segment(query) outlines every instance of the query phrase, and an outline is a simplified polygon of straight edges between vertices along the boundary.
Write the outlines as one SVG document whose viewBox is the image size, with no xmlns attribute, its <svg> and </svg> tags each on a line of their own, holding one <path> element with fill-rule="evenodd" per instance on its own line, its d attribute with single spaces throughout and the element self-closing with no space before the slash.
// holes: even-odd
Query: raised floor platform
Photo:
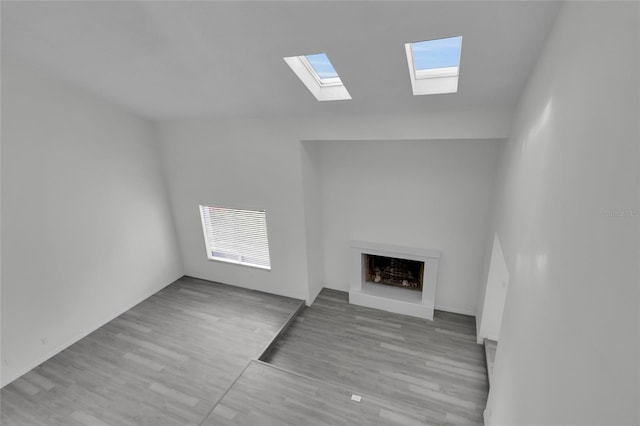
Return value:
<svg viewBox="0 0 640 426">
<path fill-rule="evenodd" d="M 6 426 L 55 426 L 198 425 L 206 418 L 218 401 L 252 359 L 260 356 L 291 319 L 305 305 L 303 301 L 191 278 L 183 277 L 61 352 L 1 390 L 1 425 Z"/>
</svg>

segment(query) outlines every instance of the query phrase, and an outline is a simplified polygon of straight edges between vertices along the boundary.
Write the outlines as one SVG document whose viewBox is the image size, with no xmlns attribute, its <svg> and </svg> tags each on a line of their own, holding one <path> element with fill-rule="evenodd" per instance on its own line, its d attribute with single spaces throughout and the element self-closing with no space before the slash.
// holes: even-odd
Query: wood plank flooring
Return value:
<svg viewBox="0 0 640 426">
<path fill-rule="evenodd" d="M 247 369 L 215 408 L 203 426 L 244 426 L 248 425 L 315 426 L 333 425 L 338 426 L 403 425 L 419 425 L 432 424 L 421 409 L 395 400 L 382 399 L 368 394 L 362 394 L 360 403 L 351 400 L 352 393 L 345 387 L 282 370 L 272 365 L 255 361 Z M 454 417 L 453 424 L 461 424 Z"/>
<path fill-rule="evenodd" d="M 0 392 L 2 425 L 90 426 L 113 425 L 198 425 L 207 417 L 216 402 L 236 379 L 251 359 L 257 356 L 300 306 L 301 301 L 222 285 L 186 277 L 177 281 L 5 387 Z"/>
<path fill-rule="evenodd" d="M 346 293 L 324 289 L 311 308 L 293 320 L 293 324 L 270 349 L 268 359 L 273 365 L 250 359 L 260 356 L 266 346 L 301 306 L 299 301 L 184 277 L 1 390 L 1 421 L 3 425 L 91 426 L 116 425 L 418 425 L 430 424 L 447 425 L 480 424 L 488 390 L 483 347 L 476 344 L 474 319 L 466 316 L 437 312 L 433 322 L 348 304 Z M 361 402 L 350 401 L 352 393 L 363 396 Z"/>
<path fill-rule="evenodd" d="M 437 311 L 433 322 L 348 304 L 346 293 L 324 289 L 311 307 L 306 309 L 276 344 L 268 361 L 279 367 L 334 385 L 350 393 L 368 396 L 376 401 L 384 401 L 392 406 L 405 407 L 405 411 L 379 407 L 377 422 L 368 424 L 482 424 L 482 413 L 486 403 L 488 387 L 483 347 L 476 343 L 474 318 L 466 316 Z M 319 401 L 320 405 L 332 410 L 332 404 Z M 304 405 L 300 405 L 300 412 L 311 409 Z M 408 419 L 403 412 L 413 413 Z"/>
</svg>

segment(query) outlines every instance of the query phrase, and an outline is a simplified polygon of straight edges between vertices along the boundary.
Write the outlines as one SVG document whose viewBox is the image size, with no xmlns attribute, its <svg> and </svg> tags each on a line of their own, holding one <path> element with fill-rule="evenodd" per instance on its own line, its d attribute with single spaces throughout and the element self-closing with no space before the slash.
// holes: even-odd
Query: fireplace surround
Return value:
<svg viewBox="0 0 640 426">
<path fill-rule="evenodd" d="M 437 285 L 437 276 L 440 251 L 360 241 L 351 241 L 351 270 L 349 298 L 349 303 L 432 320 L 435 304 L 435 297 Z"/>
</svg>

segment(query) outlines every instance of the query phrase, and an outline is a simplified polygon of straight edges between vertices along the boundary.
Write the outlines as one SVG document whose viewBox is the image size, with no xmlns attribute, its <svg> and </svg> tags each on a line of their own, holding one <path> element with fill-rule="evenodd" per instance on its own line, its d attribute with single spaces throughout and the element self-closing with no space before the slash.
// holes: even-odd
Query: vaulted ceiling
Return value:
<svg viewBox="0 0 640 426">
<path fill-rule="evenodd" d="M 152 119 L 191 117 L 253 117 L 417 113 L 437 110 L 508 109 L 514 106 L 534 65 L 559 8 L 558 2 L 443 1 L 379 2 L 344 1 L 256 2 L 172 1 L 162 2 L 18 2 L 2 1 L 2 58 L 14 57 Z M 403 43 L 458 35 L 463 36 L 460 82 L 458 94 L 422 96 L 412 96 Z M 282 57 L 327 52 L 353 98 L 349 101 L 317 102 L 284 62 Z"/>
</svg>

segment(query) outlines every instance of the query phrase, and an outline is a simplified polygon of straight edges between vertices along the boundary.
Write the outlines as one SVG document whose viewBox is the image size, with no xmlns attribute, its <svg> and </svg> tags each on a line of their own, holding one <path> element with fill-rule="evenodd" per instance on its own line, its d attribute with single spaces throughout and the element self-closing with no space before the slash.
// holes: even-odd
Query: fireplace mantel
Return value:
<svg viewBox="0 0 640 426">
<path fill-rule="evenodd" d="M 440 257 L 440 251 L 427 249 L 423 249 L 360 241 L 351 241 L 351 272 L 349 298 L 349 303 L 370 307 L 426 319 L 433 320 L 437 282 L 438 265 Z M 365 282 L 363 266 L 363 256 L 367 254 L 381 256 L 420 261 L 425 263 L 422 292 L 400 288 Z"/>
</svg>

